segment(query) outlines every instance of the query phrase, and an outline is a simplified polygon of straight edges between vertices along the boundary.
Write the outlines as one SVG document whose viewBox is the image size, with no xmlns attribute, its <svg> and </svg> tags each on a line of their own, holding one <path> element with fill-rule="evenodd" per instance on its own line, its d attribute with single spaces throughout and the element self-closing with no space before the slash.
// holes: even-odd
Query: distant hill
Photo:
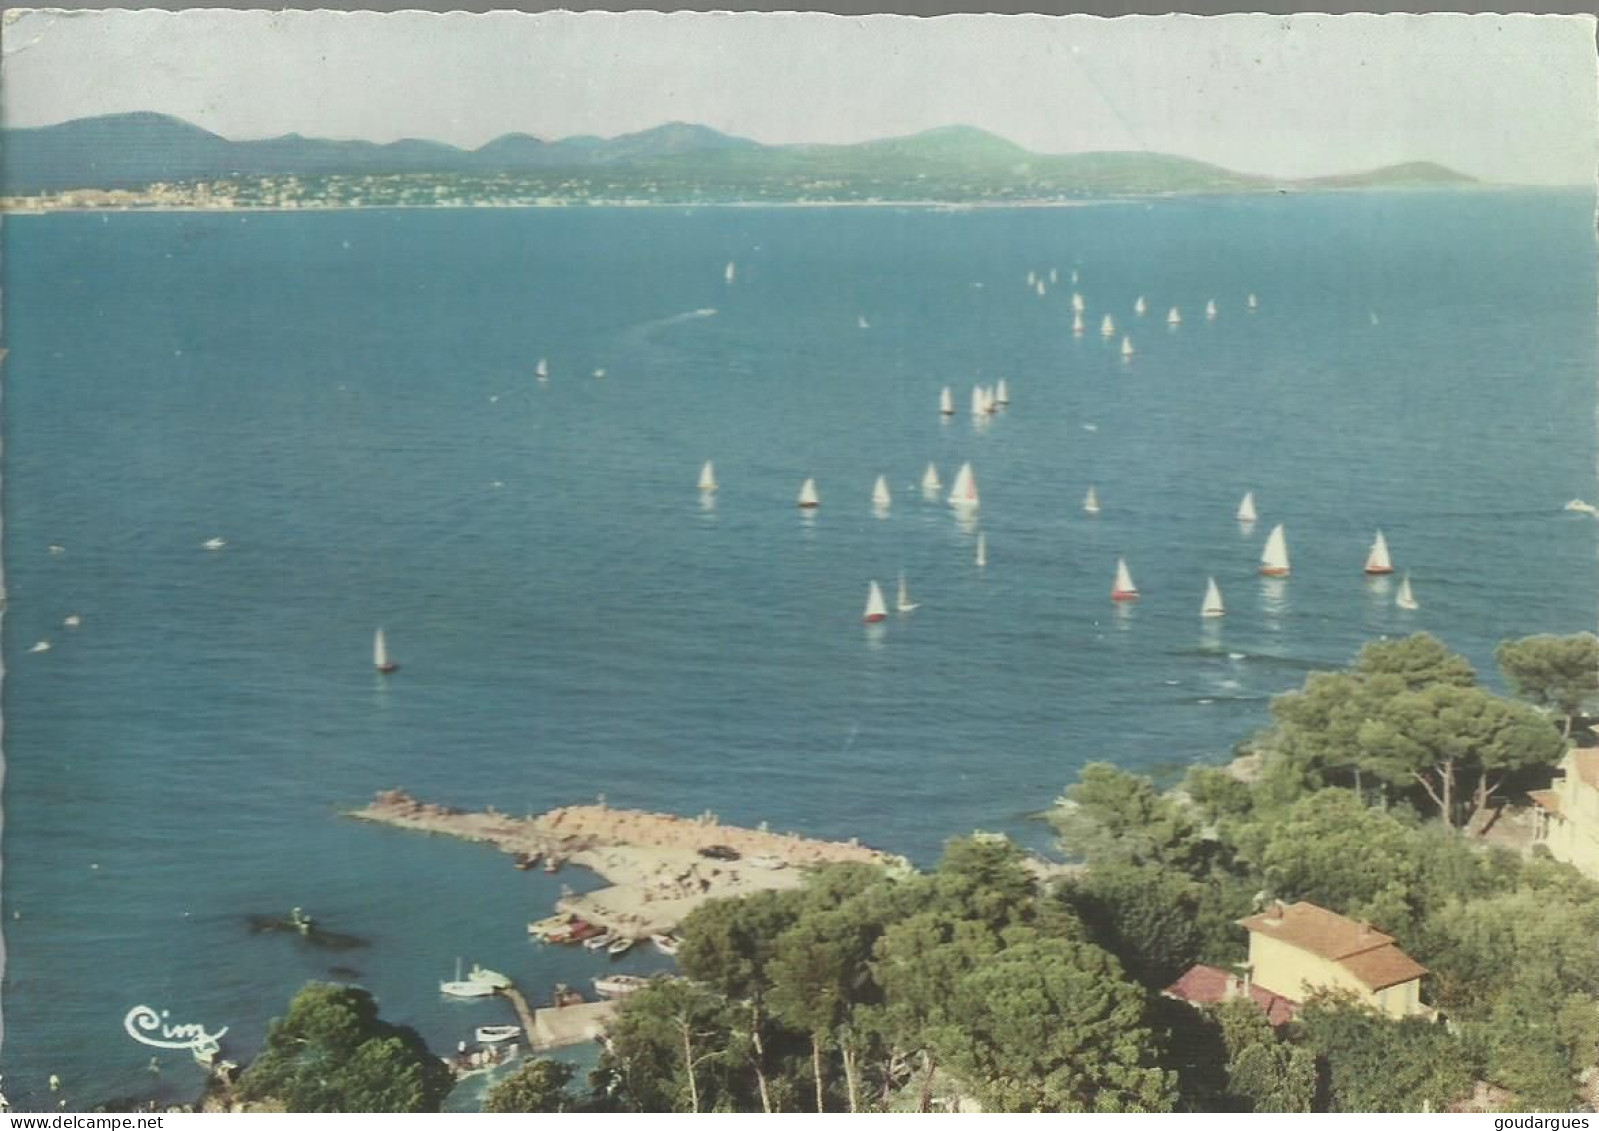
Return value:
<svg viewBox="0 0 1599 1131">
<path fill-rule="evenodd" d="M 703 185 L 709 198 L 773 200 L 831 184 L 892 199 L 955 199 L 1026 195 L 1075 195 L 1264 190 L 1278 187 L 1335 188 L 1464 184 L 1472 179 L 1442 166 L 1417 163 L 1357 174 L 1289 183 L 1243 174 L 1190 159 L 1154 153 L 1037 154 L 973 126 L 949 126 L 912 135 L 848 145 L 765 145 L 694 124 L 673 123 L 609 139 L 585 136 L 549 141 L 526 134 L 506 134 L 473 151 L 422 139 L 378 143 L 308 138 L 295 134 L 263 140 L 232 141 L 176 118 L 152 113 L 131 113 L 76 120 L 54 126 L 0 131 L 0 189 L 11 195 L 77 189 L 138 188 L 158 182 L 185 182 L 233 177 L 422 174 L 611 176 L 647 196 L 658 182 Z"/>
</svg>

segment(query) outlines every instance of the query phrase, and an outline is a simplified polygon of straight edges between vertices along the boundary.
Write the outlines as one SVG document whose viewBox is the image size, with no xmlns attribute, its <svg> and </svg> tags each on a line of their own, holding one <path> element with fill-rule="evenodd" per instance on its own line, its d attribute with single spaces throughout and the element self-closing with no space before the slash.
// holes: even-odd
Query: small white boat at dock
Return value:
<svg viewBox="0 0 1599 1131">
<path fill-rule="evenodd" d="M 456 976 L 454 980 L 441 982 L 439 986 L 440 992 L 448 997 L 471 998 L 491 996 L 497 992 L 497 987 L 490 982 L 476 978 L 463 979 L 461 975 L 461 963 L 458 958 L 456 966 Z"/>
<path fill-rule="evenodd" d="M 496 1044 L 518 1038 L 522 1032 L 520 1025 L 495 1025 L 491 1026 L 480 1026 L 476 1028 L 474 1036 L 477 1041 L 482 1044 Z"/>
<path fill-rule="evenodd" d="M 612 940 L 606 949 L 610 956 L 618 957 L 626 953 L 634 946 L 635 940 L 625 936 L 618 936 Z"/>
<path fill-rule="evenodd" d="M 636 975 L 626 974 L 615 974 L 604 977 L 597 977 L 592 980 L 596 992 L 603 997 L 610 998 L 626 997 L 650 985 L 650 979 Z"/>
<path fill-rule="evenodd" d="M 669 955 L 676 955 L 681 944 L 681 939 L 673 934 L 651 934 L 651 942 L 661 953 Z"/>
<path fill-rule="evenodd" d="M 612 942 L 616 941 L 616 936 L 608 931 L 585 940 L 583 944 L 586 949 L 598 951 L 609 947 Z"/>
</svg>

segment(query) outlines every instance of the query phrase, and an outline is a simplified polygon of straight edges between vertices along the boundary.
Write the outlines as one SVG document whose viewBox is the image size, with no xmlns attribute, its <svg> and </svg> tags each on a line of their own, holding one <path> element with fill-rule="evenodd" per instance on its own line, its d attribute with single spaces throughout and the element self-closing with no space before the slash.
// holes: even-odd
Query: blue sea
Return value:
<svg viewBox="0 0 1599 1131">
<path fill-rule="evenodd" d="M 217 1030 L 235 1059 L 248 1057 L 299 985 L 340 966 L 443 1052 L 505 1007 L 439 999 L 458 957 L 510 973 L 535 994 L 600 973 L 601 959 L 529 943 L 524 924 L 589 875 L 520 873 L 491 849 L 359 824 L 340 815 L 388 786 L 441 802 L 522 812 L 591 799 L 867 842 L 930 864 L 947 837 L 987 828 L 1048 850 L 1049 831 L 1034 820 L 1090 760 L 1108 760 L 1171 782 L 1188 764 L 1219 761 L 1268 721 L 1268 700 L 1382 635 L 1435 632 L 1494 682 L 1493 648 L 1512 635 L 1590 630 L 1599 618 L 1594 519 L 1561 506 L 1594 495 L 1599 326 L 1591 193 L 1478 191 L 1195 198 L 1043 209 L 578 209 L 12 216 L 4 224 L 5 742 L 3 1088 L 18 1106 L 84 1106 L 132 1091 L 191 1097 L 201 1076 L 184 1053 L 153 1054 L 122 1031 L 136 1004 Z M 335 953 L 246 922 L 297 905 L 368 946 Z M 947 483 L 969 459 L 983 499 L 974 525 L 914 486 L 932 461 Z M 1379 527 L 1421 604 L 1407 614 L 1360 567 Z M 861 620 L 869 580 L 892 590 L 903 571 L 920 609 L 869 629 Z M 1283 583 L 1256 575 L 1261 543 L 1283 522 L 1295 568 Z M 981 427 L 968 414 L 971 385 L 1006 378 L 1012 404 Z M 1144 594 L 1131 608 L 1108 599 L 1119 554 Z M 369 650 L 382 624 L 401 672 L 376 677 Z M 1197 616 L 1208 575 L 1229 603 L 1221 623 Z M 1246 530 L 1232 516 L 1244 491 L 1255 490 L 1261 522 Z M 707 458 L 722 484 L 709 504 L 694 487 Z M 879 473 L 895 495 L 886 518 L 868 505 Z M 1072 290 L 1084 295 L 1088 334 L 1070 334 Z M 823 500 L 812 516 L 794 506 L 808 475 Z M 1104 510 L 1080 510 L 1091 483 Z M 946 383 L 959 411 L 936 411 Z"/>
</svg>

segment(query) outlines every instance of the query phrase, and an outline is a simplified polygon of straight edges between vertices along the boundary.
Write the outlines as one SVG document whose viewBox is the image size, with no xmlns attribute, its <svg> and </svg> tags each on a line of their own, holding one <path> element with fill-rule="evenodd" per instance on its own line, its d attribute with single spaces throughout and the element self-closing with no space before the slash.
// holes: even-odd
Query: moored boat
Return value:
<svg viewBox="0 0 1599 1131">
<path fill-rule="evenodd" d="M 1384 536 L 1379 529 L 1367 557 L 1364 567 L 1364 574 L 1369 575 L 1386 575 L 1394 572 L 1388 547 Z"/>
<path fill-rule="evenodd" d="M 477 1027 L 474 1034 L 477 1041 L 482 1044 L 495 1044 L 515 1039 L 521 1035 L 522 1030 L 520 1025 L 493 1025 Z"/>
<path fill-rule="evenodd" d="M 599 950 L 607 948 L 615 941 L 617 936 L 608 931 L 603 932 L 587 939 L 583 943 L 585 948 L 591 950 Z"/>
<path fill-rule="evenodd" d="M 611 998 L 624 997 L 644 988 L 650 984 L 650 979 L 641 976 L 628 974 L 616 974 L 603 977 L 597 977 L 592 980 L 596 992 L 604 997 Z"/>
<path fill-rule="evenodd" d="M 1283 524 L 1279 524 L 1273 528 L 1269 535 L 1262 553 L 1260 571 L 1262 575 L 1270 577 L 1282 577 L 1290 574 L 1290 565 Z"/>
<path fill-rule="evenodd" d="M 669 955 L 675 955 L 681 944 L 681 939 L 671 933 L 657 933 L 650 936 L 653 944 L 660 952 Z"/>
<path fill-rule="evenodd" d="M 625 936 L 619 936 L 612 939 L 606 949 L 610 956 L 618 957 L 626 953 L 633 947 L 635 940 Z"/>
<path fill-rule="evenodd" d="M 1124 558 L 1118 558 L 1116 574 L 1111 593 L 1112 600 L 1120 602 L 1130 601 L 1138 599 L 1140 595 L 1133 581 Z"/>
<path fill-rule="evenodd" d="M 471 998 L 490 996 L 496 994 L 496 987 L 489 982 L 475 978 L 463 979 L 461 975 L 461 962 L 457 959 L 455 980 L 449 981 L 442 981 L 439 985 L 440 992 L 448 997 Z"/>
</svg>

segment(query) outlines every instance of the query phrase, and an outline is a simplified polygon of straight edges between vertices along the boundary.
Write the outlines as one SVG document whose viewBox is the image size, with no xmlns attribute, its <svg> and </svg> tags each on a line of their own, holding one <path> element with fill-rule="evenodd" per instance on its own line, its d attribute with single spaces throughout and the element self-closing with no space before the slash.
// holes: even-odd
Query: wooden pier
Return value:
<svg viewBox="0 0 1599 1131">
<path fill-rule="evenodd" d="M 500 988 L 499 994 L 509 1000 L 517 1013 L 530 1051 L 536 1053 L 583 1043 L 599 1036 L 615 1014 L 616 1002 L 608 1000 L 555 1007 L 533 1009 L 515 984 Z"/>
</svg>

